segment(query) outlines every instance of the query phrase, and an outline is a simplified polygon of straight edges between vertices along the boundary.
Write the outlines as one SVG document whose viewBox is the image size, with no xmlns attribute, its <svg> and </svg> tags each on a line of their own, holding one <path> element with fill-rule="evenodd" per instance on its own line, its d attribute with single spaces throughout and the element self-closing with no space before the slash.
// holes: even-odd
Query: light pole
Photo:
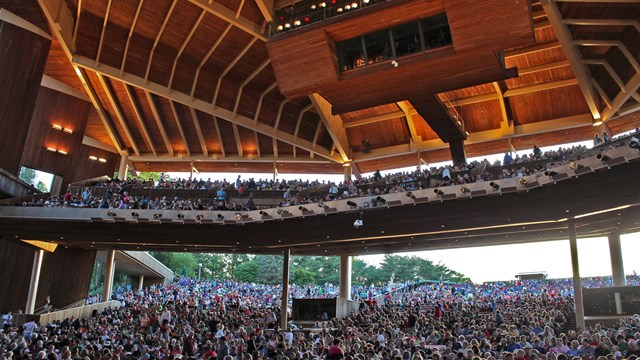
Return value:
<svg viewBox="0 0 640 360">
<path fill-rule="evenodd" d="M 198 281 L 200 281 L 201 277 L 201 272 L 203 264 L 201 263 L 197 264 L 199 265 L 198 277 Z"/>
</svg>

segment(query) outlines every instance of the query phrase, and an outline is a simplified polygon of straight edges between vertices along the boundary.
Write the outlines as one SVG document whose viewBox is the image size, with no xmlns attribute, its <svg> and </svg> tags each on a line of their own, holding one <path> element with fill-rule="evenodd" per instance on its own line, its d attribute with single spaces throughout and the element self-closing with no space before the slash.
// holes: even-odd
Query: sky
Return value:
<svg viewBox="0 0 640 360">
<path fill-rule="evenodd" d="M 546 272 L 549 278 L 563 278 L 572 277 L 570 249 L 568 240 L 555 241 L 520 244 L 414 252 L 410 254 L 428 259 L 436 263 L 440 262 L 453 270 L 462 273 L 476 283 L 491 281 L 514 280 L 516 274 L 523 272 Z M 611 276 L 611 265 L 607 238 L 586 238 L 577 240 L 578 248 L 578 255 L 581 277 L 602 276 Z M 640 253 L 640 233 L 621 235 L 621 243 L 625 275 L 640 271 L 640 263 L 636 254 Z M 369 255 L 358 257 L 372 265 L 378 265 L 385 255 Z"/>
</svg>

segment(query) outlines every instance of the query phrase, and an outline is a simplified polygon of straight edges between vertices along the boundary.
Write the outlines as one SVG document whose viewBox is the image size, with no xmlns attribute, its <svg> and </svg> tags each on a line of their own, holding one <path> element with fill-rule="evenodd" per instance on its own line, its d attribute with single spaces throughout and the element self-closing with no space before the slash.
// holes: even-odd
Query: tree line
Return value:
<svg viewBox="0 0 640 360">
<path fill-rule="evenodd" d="M 198 253 L 151 252 L 153 256 L 177 274 L 196 278 L 199 276 L 203 279 L 231 279 L 235 281 L 266 284 L 282 284 L 283 257 L 274 255 L 220 254 Z M 393 273 L 395 282 L 402 282 L 420 280 L 435 280 L 459 282 L 467 282 L 468 278 L 440 263 L 435 264 L 430 260 L 415 256 L 390 255 L 386 254 L 378 266 L 373 266 L 358 258 L 353 258 L 352 269 L 352 280 L 354 285 L 381 285 L 389 282 Z M 298 285 L 339 284 L 340 257 L 318 256 L 292 256 L 290 264 L 290 282 Z"/>
</svg>

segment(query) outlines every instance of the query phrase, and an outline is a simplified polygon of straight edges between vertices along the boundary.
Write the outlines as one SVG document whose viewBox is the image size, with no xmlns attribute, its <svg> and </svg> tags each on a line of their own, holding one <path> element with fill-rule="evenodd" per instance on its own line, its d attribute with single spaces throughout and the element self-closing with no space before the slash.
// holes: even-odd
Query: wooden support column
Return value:
<svg viewBox="0 0 640 360">
<path fill-rule="evenodd" d="M 585 325 L 582 289 L 579 268 L 577 241 L 576 229 L 574 221 L 570 221 L 568 226 L 569 234 L 569 240 L 571 257 L 573 276 L 573 283 L 575 304 L 576 320 L 576 324 L 579 330 L 585 330 Z"/>
<path fill-rule="evenodd" d="M 37 249 L 35 252 L 30 282 L 29 289 L 25 311 L 26 314 L 33 314 L 35 310 L 35 305 L 37 294 L 38 285 L 41 271 L 44 252 L 45 251 L 41 249 Z"/>
<path fill-rule="evenodd" d="M 289 283 L 289 277 L 290 255 L 290 249 L 286 249 L 284 253 L 283 258 L 283 273 L 282 292 L 281 307 L 282 305 L 281 314 L 281 328 L 286 330 L 287 326 L 288 318 L 287 312 L 288 306 L 288 299 L 289 295 L 288 291 Z"/>
<path fill-rule="evenodd" d="M 346 300 L 351 300 L 352 282 L 352 257 L 347 255 L 340 255 L 340 284 L 339 297 Z"/>
<path fill-rule="evenodd" d="M 466 164 L 466 157 L 464 145 L 464 140 L 451 140 L 449 144 L 451 156 L 454 166 L 458 166 Z"/>
<path fill-rule="evenodd" d="M 107 260 L 105 266 L 105 275 L 103 289 L 103 301 L 109 301 L 111 297 L 114 276 L 115 264 L 115 250 L 107 250 Z"/>
</svg>

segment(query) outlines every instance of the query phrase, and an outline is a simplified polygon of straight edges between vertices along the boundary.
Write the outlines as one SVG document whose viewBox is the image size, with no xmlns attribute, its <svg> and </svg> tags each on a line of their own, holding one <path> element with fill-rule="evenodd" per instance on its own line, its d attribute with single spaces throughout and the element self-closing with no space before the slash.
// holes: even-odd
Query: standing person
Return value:
<svg viewBox="0 0 640 360">
<path fill-rule="evenodd" d="M 3 329 L 5 330 L 5 334 L 6 333 L 8 332 L 6 331 L 11 325 L 11 324 L 13 317 L 11 312 L 8 312 L 8 313 L 2 316 Z"/>
<path fill-rule="evenodd" d="M 238 176 L 235 182 L 235 188 L 238 189 L 240 188 L 241 184 L 241 175 L 238 175 Z"/>
<path fill-rule="evenodd" d="M 24 331 L 23 335 L 25 340 L 29 341 L 33 335 L 33 333 L 37 330 L 38 326 L 33 320 L 30 320 L 30 321 L 26 323 L 23 325 L 24 329 Z"/>
</svg>

